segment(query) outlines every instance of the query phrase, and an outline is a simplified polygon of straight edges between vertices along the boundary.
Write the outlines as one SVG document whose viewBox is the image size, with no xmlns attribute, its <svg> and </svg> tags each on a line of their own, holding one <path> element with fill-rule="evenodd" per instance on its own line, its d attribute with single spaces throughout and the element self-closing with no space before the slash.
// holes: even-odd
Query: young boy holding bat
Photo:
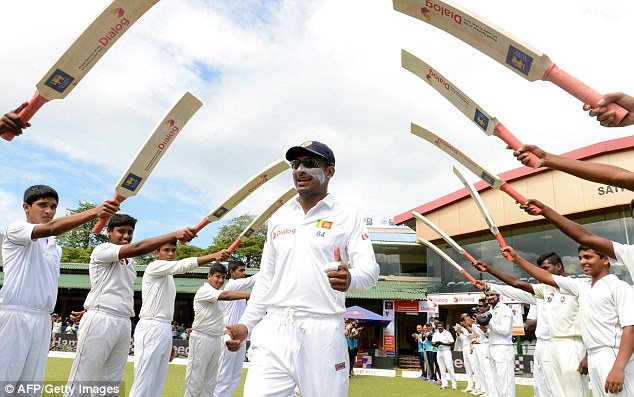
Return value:
<svg viewBox="0 0 634 397">
<path fill-rule="evenodd" d="M 70 373 L 65 396 L 82 396 L 87 394 L 84 388 L 95 386 L 104 386 L 118 389 L 122 381 L 130 346 L 131 326 L 130 317 L 134 317 L 134 282 L 136 278 L 135 261 L 131 258 L 149 253 L 174 240 L 182 240 L 189 241 L 195 237 L 194 228 L 186 228 L 178 231 L 132 243 L 136 219 L 128 215 L 118 214 L 110 219 L 107 226 L 108 242 L 95 247 L 91 255 L 89 270 L 91 287 L 84 305 L 87 310 L 81 321 L 81 330 L 78 335 L 77 352 Z"/>
<path fill-rule="evenodd" d="M 172 350 L 172 332 L 170 323 L 173 319 L 176 290 L 173 275 L 185 273 L 200 266 L 216 261 L 226 260 L 232 254 L 227 250 L 222 250 L 218 252 L 199 257 L 193 257 L 175 261 L 178 241 L 174 240 L 158 248 L 154 253 L 156 260 L 147 265 L 143 276 L 142 287 L 142 306 L 134 333 L 134 382 L 131 388 L 130 397 L 139 396 L 160 396 L 164 386 Z"/>
<path fill-rule="evenodd" d="M 119 204 L 113 200 L 108 200 L 96 208 L 55 219 L 59 199 L 58 194 L 53 188 L 43 185 L 37 185 L 27 188 L 24 194 L 23 209 L 26 215 L 26 220 L 12 222 L 6 230 L 2 246 L 4 284 L 0 292 L 0 348 L 3 357 L 0 361 L 0 378 L 3 382 L 3 388 L 15 385 L 20 382 L 43 382 L 50 339 L 51 320 L 50 315 L 56 303 L 60 270 L 61 249 L 55 242 L 53 236 L 57 236 L 94 219 L 114 215 L 119 209 Z"/>
</svg>

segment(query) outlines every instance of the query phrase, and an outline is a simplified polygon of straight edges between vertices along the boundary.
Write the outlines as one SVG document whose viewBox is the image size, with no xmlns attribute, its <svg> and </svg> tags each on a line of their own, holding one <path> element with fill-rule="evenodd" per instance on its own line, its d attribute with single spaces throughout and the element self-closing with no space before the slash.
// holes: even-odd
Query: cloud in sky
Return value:
<svg viewBox="0 0 634 397">
<path fill-rule="evenodd" d="M 594 143 L 631 134 L 631 129 L 604 129 L 582 112 L 580 103 L 548 82 L 528 82 L 457 39 L 422 22 L 393 11 L 390 0 L 231 1 L 161 0 L 124 35 L 65 100 L 48 103 L 32 119 L 33 127 L 13 142 L 0 142 L 0 200 L 0 230 L 20 214 L 21 192 L 32 183 L 49 183 L 60 191 L 63 207 L 74 207 L 79 200 L 99 202 L 112 196 L 114 185 L 137 150 L 169 107 L 188 89 L 204 102 L 137 196 L 125 202 L 122 208 L 140 219 L 137 238 L 147 237 L 196 223 L 210 210 L 259 169 L 283 155 L 287 148 L 307 140 L 320 140 L 331 146 L 337 156 L 337 172 L 330 187 L 335 197 L 356 207 L 365 215 L 392 216 L 461 188 L 451 171 L 452 159 L 408 132 L 411 119 L 423 122 L 449 137 L 496 173 L 519 166 L 500 140 L 486 136 L 433 89 L 400 66 L 400 49 L 404 48 L 432 64 L 526 143 L 535 143 L 552 152 L 563 152 Z M 631 68 L 633 57 L 628 49 L 634 5 L 625 0 L 603 3 L 587 0 L 550 2 L 539 0 L 523 6 L 499 0 L 459 2 L 548 54 L 558 65 L 599 91 L 632 91 Z M 35 85 L 75 37 L 110 2 L 70 0 L 62 4 L 43 0 L 27 0 L 2 4 L 5 26 L 0 45 L 4 54 L 0 69 L 4 87 L 0 102 L 1 113 L 31 97 Z M 248 198 L 227 217 L 261 210 L 292 182 L 288 171 Z M 215 228 L 210 227 L 197 244 L 207 246 Z"/>
</svg>

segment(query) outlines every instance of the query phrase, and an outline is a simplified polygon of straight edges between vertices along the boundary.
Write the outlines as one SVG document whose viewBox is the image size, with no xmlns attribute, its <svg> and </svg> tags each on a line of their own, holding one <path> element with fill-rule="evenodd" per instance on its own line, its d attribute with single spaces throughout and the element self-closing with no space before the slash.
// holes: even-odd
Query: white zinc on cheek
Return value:
<svg viewBox="0 0 634 397">
<path fill-rule="evenodd" d="M 321 168 L 305 168 L 302 162 L 297 169 L 297 171 L 302 171 L 307 173 L 319 181 L 320 185 L 324 184 L 326 180 L 326 171 Z"/>
</svg>

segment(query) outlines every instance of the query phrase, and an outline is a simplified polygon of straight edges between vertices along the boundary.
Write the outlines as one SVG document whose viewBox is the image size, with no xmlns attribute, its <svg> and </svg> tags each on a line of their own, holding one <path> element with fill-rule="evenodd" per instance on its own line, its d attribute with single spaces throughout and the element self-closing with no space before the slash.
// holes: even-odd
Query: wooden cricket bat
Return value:
<svg viewBox="0 0 634 397">
<path fill-rule="evenodd" d="M 417 239 L 417 243 L 424 245 L 431 249 L 451 265 L 466 278 L 471 282 L 474 283 L 476 282 L 475 278 L 468 273 L 456 262 L 444 252 L 436 246 L 427 240 L 419 237 Z"/>
<path fill-rule="evenodd" d="M 158 163 L 185 125 L 203 104 L 192 93 L 186 92 L 180 100 L 170 109 L 166 115 L 158 124 L 155 129 L 148 137 L 116 185 L 114 199 L 121 203 L 126 199 L 137 194 Z M 107 223 L 109 218 L 105 217 L 100 219 L 93 229 L 93 233 L 99 233 Z"/>
<path fill-rule="evenodd" d="M 478 261 L 441 229 L 431 221 L 416 211 L 412 211 L 412 215 L 432 229 L 444 239 L 448 244 L 462 255 L 469 260 L 469 262 L 475 265 Z"/>
<path fill-rule="evenodd" d="M 471 196 L 488 226 L 490 230 L 495 237 L 501 249 L 506 246 L 506 244 L 494 221 L 476 189 L 468 182 L 459 169 L 454 166 L 453 169 L 454 174 L 458 177 L 465 187 Z M 504 255 L 507 259 L 512 261 L 512 257 L 509 252 L 505 252 Z"/>
<path fill-rule="evenodd" d="M 447 0 L 393 0 L 393 5 L 395 10 L 434 26 L 454 36 L 495 60 L 529 81 L 543 80 L 552 82 L 576 98 L 595 107 L 602 95 L 555 65 L 547 55 L 520 40 L 467 9 Z M 629 112 L 618 105 L 611 103 L 606 107 L 616 112 L 614 123 L 619 123 Z"/>
<path fill-rule="evenodd" d="M 402 66 L 425 81 L 430 85 L 473 122 L 489 136 L 493 135 L 499 138 L 516 151 L 523 145 L 513 134 L 494 117 L 491 116 L 463 92 L 441 74 L 434 68 L 428 64 L 406 51 L 402 49 Z M 538 157 L 531 152 L 527 152 L 529 157 L 529 161 L 528 165 L 535 168 L 539 167 L 541 163 Z"/>
<path fill-rule="evenodd" d="M 220 219 L 252 193 L 271 179 L 290 167 L 291 165 L 282 158 L 268 165 L 242 185 L 217 207 L 213 209 L 206 217 L 195 226 L 196 234 L 207 225 Z"/>
<path fill-rule="evenodd" d="M 100 59 L 129 28 L 147 11 L 160 0 L 114 0 L 79 36 L 37 84 L 35 94 L 27 106 L 18 115 L 26 124 L 42 105 L 51 100 L 64 99 Z M 11 141 L 15 136 L 12 132 L 3 132 L 1 135 L 3 139 Z"/>
<path fill-rule="evenodd" d="M 256 230 L 280 208 L 287 202 L 297 194 L 295 187 L 292 187 L 279 197 L 255 219 L 248 225 L 228 249 L 232 253 L 242 242 L 247 241 Z"/>
<path fill-rule="evenodd" d="M 435 132 L 432 132 L 431 129 L 412 122 L 411 125 L 411 132 L 436 146 L 452 157 L 484 181 L 493 188 L 503 191 L 518 202 L 523 204 L 528 200 L 523 196 L 502 179 L 498 176 L 489 171 L 444 138 Z M 534 209 L 533 214 L 538 214 L 542 211 L 533 205 Z"/>
</svg>

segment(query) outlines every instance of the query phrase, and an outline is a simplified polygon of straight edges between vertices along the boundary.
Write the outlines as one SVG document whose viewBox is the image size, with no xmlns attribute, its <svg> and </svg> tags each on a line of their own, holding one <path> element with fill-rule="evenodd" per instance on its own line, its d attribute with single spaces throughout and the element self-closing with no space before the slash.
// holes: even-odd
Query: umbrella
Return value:
<svg viewBox="0 0 634 397">
<path fill-rule="evenodd" d="M 368 326 L 377 326 L 384 327 L 388 325 L 392 320 L 388 318 L 363 308 L 359 306 L 353 306 L 346 309 L 346 311 L 342 316 L 347 319 L 355 320 Z"/>
</svg>

